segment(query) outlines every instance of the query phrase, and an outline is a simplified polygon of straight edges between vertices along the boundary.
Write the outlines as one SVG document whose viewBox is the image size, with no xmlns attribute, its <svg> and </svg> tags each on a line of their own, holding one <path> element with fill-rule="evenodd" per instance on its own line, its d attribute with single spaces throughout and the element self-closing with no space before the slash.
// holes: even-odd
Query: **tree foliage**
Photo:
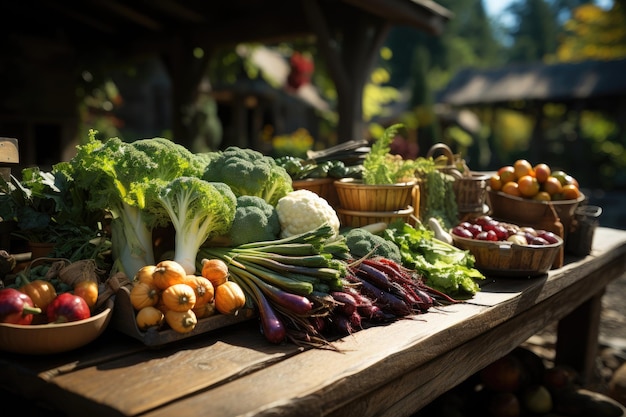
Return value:
<svg viewBox="0 0 626 417">
<path fill-rule="evenodd" d="M 565 23 L 563 36 L 557 52 L 558 61 L 569 62 L 576 62 L 590 59 L 601 60 L 613 59 L 626 57 L 626 15 L 622 6 L 617 2 L 610 10 L 606 11 L 593 4 L 585 4 L 575 9 L 572 14 L 572 18 Z"/>
</svg>

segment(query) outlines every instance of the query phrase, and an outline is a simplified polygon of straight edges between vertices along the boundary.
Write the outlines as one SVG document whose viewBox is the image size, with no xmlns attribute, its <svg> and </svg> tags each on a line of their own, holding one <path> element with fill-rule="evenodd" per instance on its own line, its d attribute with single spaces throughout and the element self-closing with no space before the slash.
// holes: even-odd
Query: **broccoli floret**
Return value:
<svg viewBox="0 0 626 417">
<path fill-rule="evenodd" d="M 354 228 L 345 233 L 346 243 L 350 252 L 355 258 L 363 257 L 368 255 L 373 256 L 381 256 L 392 260 L 399 263 L 401 262 L 401 256 L 399 248 L 396 244 L 366 230 L 362 228 Z"/>
<path fill-rule="evenodd" d="M 247 243 L 274 240 L 278 238 L 281 230 L 280 225 L 275 207 L 268 203 L 260 197 L 254 196 L 241 196 L 237 198 L 237 207 L 231 229 L 229 233 L 231 244 L 235 246 L 241 245 Z"/>
<path fill-rule="evenodd" d="M 158 172 L 151 172 L 151 177 L 169 180 L 181 176 L 200 176 L 202 173 L 198 171 L 194 162 L 194 154 L 183 146 L 165 138 L 157 137 L 153 138 L 135 140 L 132 144 L 135 148 L 149 155 L 151 159 L 158 162 Z"/>
<path fill-rule="evenodd" d="M 245 195 L 261 197 L 271 205 L 276 206 L 278 200 L 293 190 L 291 178 L 285 169 L 278 165 L 273 158 L 251 149 L 232 146 L 227 148 L 209 161 L 202 177 L 205 181 L 216 182 L 222 182 L 228 185 L 237 197 Z"/>
</svg>

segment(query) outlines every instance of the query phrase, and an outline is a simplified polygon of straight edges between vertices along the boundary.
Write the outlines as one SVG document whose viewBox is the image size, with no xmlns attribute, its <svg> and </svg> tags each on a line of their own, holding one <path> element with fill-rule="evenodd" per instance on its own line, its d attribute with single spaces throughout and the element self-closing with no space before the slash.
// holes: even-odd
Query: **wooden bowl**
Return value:
<svg viewBox="0 0 626 417">
<path fill-rule="evenodd" d="M 54 354 L 73 350 L 90 343 L 102 334 L 108 325 L 111 318 L 114 304 L 113 298 L 109 298 L 104 305 L 103 310 L 87 319 L 73 322 L 55 324 L 23 325 L 0 323 L 0 350 L 23 354 L 38 355 Z"/>
<path fill-rule="evenodd" d="M 546 245 L 520 245 L 505 241 L 494 242 L 464 238 L 452 234 L 454 246 L 464 250 L 468 250 L 475 258 L 475 267 L 487 275 L 517 277 L 542 275 L 550 270 L 563 244 L 563 239 L 557 237 L 558 243 Z"/>
<path fill-rule="evenodd" d="M 406 209 L 384 212 L 376 212 L 356 211 L 339 208 L 337 211 L 342 227 L 360 227 L 381 222 L 389 223 L 398 219 L 402 219 L 406 222 L 409 222 L 410 216 L 414 213 L 414 209 L 411 205 L 405 208 Z"/>
<path fill-rule="evenodd" d="M 575 210 L 578 206 L 586 197 L 582 194 L 579 198 L 574 200 L 542 201 L 513 196 L 507 194 L 499 191 L 488 189 L 488 195 L 489 205 L 493 217 L 522 225 L 534 225 L 542 223 L 542 220 L 553 217 L 552 209 L 555 212 L 563 226 L 564 232 L 564 236 L 560 237 L 566 237 L 571 225 Z"/>
</svg>

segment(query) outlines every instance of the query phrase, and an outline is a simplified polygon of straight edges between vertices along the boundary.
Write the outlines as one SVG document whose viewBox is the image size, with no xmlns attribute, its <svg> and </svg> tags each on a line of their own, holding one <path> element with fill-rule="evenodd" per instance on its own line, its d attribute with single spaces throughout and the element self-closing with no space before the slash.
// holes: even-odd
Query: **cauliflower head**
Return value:
<svg viewBox="0 0 626 417">
<path fill-rule="evenodd" d="M 313 230 L 324 224 L 330 225 L 334 232 L 334 236 L 339 235 L 340 222 L 336 212 L 325 199 L 310 190 L 302 189 L 290 192 L 279 200 L 277 204 L 276 209 L 281 228 L 281 237 L 288 237 Z"/>
</svg>

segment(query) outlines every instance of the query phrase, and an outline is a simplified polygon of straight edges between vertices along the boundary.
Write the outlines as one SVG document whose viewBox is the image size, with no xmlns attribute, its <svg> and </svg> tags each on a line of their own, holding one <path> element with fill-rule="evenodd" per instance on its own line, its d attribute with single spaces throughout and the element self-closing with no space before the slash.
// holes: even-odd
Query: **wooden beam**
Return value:
<svg viewBox="0 0 626 417">
<path fill-rule="evenodd" d="M 115 27 L 91 16 L 77 11 L 69 5 L 69 7 L 64 3 L 59 3 L 58 1 L 50 0 L 44 0 L 44 6 L 57 11 L 73 20 L 91 27 L 100 32 L 108 34 L 115 34 L 117 31 Z"/>
<path fill-rule="evenodd" d="M 434 35 L 441 35 L 445 28 L 447 21 L 453 17 L 453 13 L 440 5 L 428 0 L 413 0 L 409 1 L 403 0 L 342 0 L 346 3 L 350 4 L 355 8 L 360 9 L 389 21 L 393 24 L 404 24 L 415 27 L 419 27 L 425 31 Z"/>
<path fill-rule="evenodd" d="M 121 4 L 113 0 L 91 0 L 96 4 L 104 9 L 107 9 L 124 18 L 148 29 L 157 31 L 164 29 L 161 23 L 123 4 Z"/>
<path fill-rule="evenodd" d="M 170 0 L 151 0 L 147 5 L 158 9 L 166 12 L 171 15 L 175 15 L 175 16 L 191 22 L 197 23 L 201 23 L 206 22 L 205 16 L 193 10 L 192 10 L 180 3 L 174 2 Z"/>
<path fill-rule="evenodd" d="M 339 121 L 337 130 L 338 142 L 362 139 L 364 134 L 363 105 L 363 90 L 377 60 L 378 52 L 384 41 L 391 26 L 389 22 L 379 17 L 357 9 L 352 13 L 350 21 L 343 21 L 341 27 L 332 28 L 328 17 L 329 13 L 324 10 L 316 0 L 303 0 L 305 13 L 309 19 L 309 23 L 317 35 L 318 46 L 328 66 L 330 75 L 337 89 Z"/>
</svg>

